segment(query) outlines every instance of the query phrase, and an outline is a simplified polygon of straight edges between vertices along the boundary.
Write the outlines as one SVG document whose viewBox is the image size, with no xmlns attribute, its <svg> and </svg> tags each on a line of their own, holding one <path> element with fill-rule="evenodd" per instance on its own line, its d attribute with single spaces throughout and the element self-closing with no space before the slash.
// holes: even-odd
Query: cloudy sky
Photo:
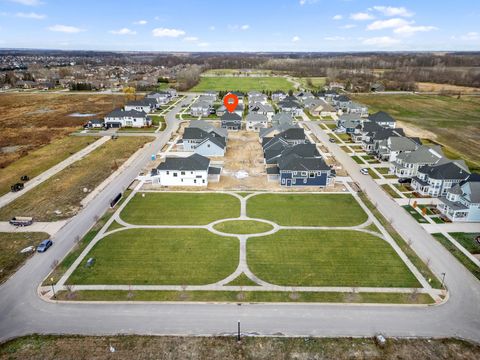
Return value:
<svg viewBox="0 0 480 360">
<path fill-rule="evenodd" d="M 243 0 L 238 2 L 213 0 L 138 0 L 134 1 L 88 0 L 0 0 L 0 48 L 30 48 L 108 50 L 203 51 L 365 51 L 388 50 L 480 50 L 480 1 L 474 0 L 392 0 L 388 1 L 352 0 Z"/>
</svg>

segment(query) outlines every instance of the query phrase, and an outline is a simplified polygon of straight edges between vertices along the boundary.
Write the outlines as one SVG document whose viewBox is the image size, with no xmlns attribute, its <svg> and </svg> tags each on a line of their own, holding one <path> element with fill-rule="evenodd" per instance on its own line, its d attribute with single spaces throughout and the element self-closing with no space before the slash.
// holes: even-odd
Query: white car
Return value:
<svg viewBox="0 0 480 360">
<path fill-rule="evenodd" d="M 368 169 L 369 168 L 361 168 L 360 170 L 361 174 L 366 175 L 368 175 L 369 174 Z"/>
</svg>

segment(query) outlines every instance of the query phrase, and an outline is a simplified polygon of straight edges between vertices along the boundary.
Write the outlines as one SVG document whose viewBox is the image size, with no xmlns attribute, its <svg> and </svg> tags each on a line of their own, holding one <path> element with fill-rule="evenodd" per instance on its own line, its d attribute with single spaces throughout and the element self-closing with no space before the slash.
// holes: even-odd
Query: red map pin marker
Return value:
<svg viewBox="0 0 480 360">
<path fill-rule="evenodd" d="M 235 94 L 229 93 L 224 97 L 223 102 L 226 108 L 230 113 L 234 112 L 239 102 L 239 100 L 237 96 Z"/>
</svg>

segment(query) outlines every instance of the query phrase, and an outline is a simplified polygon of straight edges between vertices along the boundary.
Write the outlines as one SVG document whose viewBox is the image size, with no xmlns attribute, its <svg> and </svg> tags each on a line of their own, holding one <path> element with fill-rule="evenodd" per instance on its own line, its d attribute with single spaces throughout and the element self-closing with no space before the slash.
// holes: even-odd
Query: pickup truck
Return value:
<svg viewBox="0 0 480 360">
<path fill-rule="evenodd" d="M 11 225 L 20 227 L 32 225 L 33 221 L 33 218 L 31 217 L 13 217 L 9 222 Z"/>
</svg>

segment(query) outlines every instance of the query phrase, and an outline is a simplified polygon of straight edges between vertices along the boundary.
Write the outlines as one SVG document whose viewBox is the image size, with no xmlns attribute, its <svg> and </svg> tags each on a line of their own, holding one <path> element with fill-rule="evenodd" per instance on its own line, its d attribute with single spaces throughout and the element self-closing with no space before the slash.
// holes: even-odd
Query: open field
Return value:
<svg viewBox="0 0 480 360">
<path fill-rule="evenodd" d="M 265 90 L 271 91 L 280 90 L 288 91 L 294 89 L 293 84 L 284 78 L 282 77 L 201 77 L 200 83 L 194 87 L 189 91 L 198 92 L 211 90 L 220 91 L 236 91 L 247 92 L 252 90 L 256 90 L 260 91 Z"/>
<path fill-rule="evenodd" d="M 302 303 L 316 302 L 319 303 L 362 303 L 393 304 L 432 304 L 433 300 L 428 294 L 412 293 L 370 293 L 348 292 L 344 293 L 338 292 L 292 292 L 270 291 L 148 291 L 134 291 L 108 290 L 102 291 L 86 290 L 72 292 L 62 291 L 57 294 L 57 298 L 62 300 L 79 301 L 146 301 L 205 302 L 261 303 L 275 302 Z M 227 284 L 240 286 L 257 285 L 250 283 L 241 283 L 235 284 L 234 282 Z"/>
<path fill-rule="evenodd" d="M 0 196 L 10 191 L 10 186 L 15 183 L 20 181 L 20 177 L 27 174 L 31 179 L 59 163 L 90 144 L 96 141 L 96 138 L 71 136 L 55 140 L 51 143 L 31 152 L 26 156 L 21 158 L 8 166 L 4 168 L 0 168 Z"/>
<path fill-rule="evenodd" d="M 466 256 L 452 243 L 441 233 L 435 233 L 437 234 L 432 234 L 434 238 L 446 248 L 455 258 L 473 274 L 476 278 L 480 280 L 480 268 L 475 264 Z"/>
<path fill-rule="evenodd" d="M 243 360 L 264 359 L 275 360 L 298 359 L 331 359 L 344 360 L 348 359 L 419 360 L 429 360 L 474 359 L 480 350 L 480 346 L 465 341 L 454 339 L 404 339 L 388 338 L 385 348 L 378 347 L 372 338 L 306 338 L 243 336 L 240 344 L 233 336 L 209 337 L 177 337 L 155 336 L 106 336 L 102 337 L 84 336 L 31 335 L 12 340 L 0 345 L 0 359 L 40 359 L 44 360 L 65 359 L 94 359 L 98 360 L 119 359 L 124 360 L 153 358 L 175 360 L 191 359 L 232 360 Z M 113 355 L 108 350 L 111 345 L 116 351 Z"/>
<path fill-rule="evenodd" d="M 240 202 L 236 197 L 226 194 L 186 193 L 145 193 L 145 195 L 136 194 L 122 211 L 121 216 L 122 220 L 132 224 L 143 225 L 205 225 L 213 221 L 225 218 L 235 218 L 240 216 Z"/>
<path fill-rule="evenodd" d="M 367 215 L 360 206 L 352 195 L 348 194 L 259 194 L 247 200 L 247 213 L 249 217 L 269 220 L 285 226 L 353 226 L 363 224 L 367 219 Z"/>
<path fill-rule="evenodd" d="M 273 229 L 271 225 L 267 223 L 249 220 L 236 220 L 232 221 L 228 221 L 217 224 L 213 227 L 217 230 L 225 233 L 236 234 L 250 234 L 261 233 L 269 231 Z"/>
<path fill-rule="evenodd" d="M 261 279 L 273 284 L 288 286 L 335 286 L 358 287 L 419 287 L 420 285 L 414 276 L 386 241 L 369 234 L 356 231 L 348 231 L 282 230 L 272 235 L 248 239 L 247 245 L 247 257 L 251 271 Z"/>
<path fill-rule="evenodd" d="M 303 88 L 311 90 L 317 90 L 322 89 L 324 85 L 325 87 L 326 77 L 304 77 L 300 78 L 296 78 L 295 80 L 296 80 L 301 84 Z M 311 85 L 308 82 L 310 79 Z"/>
<path fill-rule="evenodd" d="M 252 74 L 258 75 L 260 74 L 269 75 L 273 72 L 271 70 L 257 69 L 210 69 L 205 71 L 202 75 L 207 76 L 215 76 L 230 75 L 228 76 Z"/>
<path fill-rule="evenodd" d="M 423 92 L 443 92 L 468 94 L 471 93 L 480 93 L 480 88 L 453 85 L 449 84 L 445 84 L 426 82 L 417 82 L 418 91 Z"/>
<path fill-rule="evenodd" d="M 136 151 L 152 138 L 146 137 L 123 137 L 113 141 L 109 141 L 81 160 L 74 163 L 6 206 L 0 209 L 0 220 L 8 220 L 14 216 L 32 216 L 38 221 L 53 221 L 67 218 L 76 214 L 81 209 L 81 200 L 111 174 Z M 56 210 L 62 212 L 57 215 Z"/>
<path fill-rule="evenodd" d="M 32 253 L 21 254 L 20 251 L 29 246 L 37 246 L 42 241 L 49 238 L 49 235 L 45 233 L 34 233 L 23 232 L 21 233 L 0 233 L 0 283 L 2 283 L 8 279 L 32 254 Z"/>
<path fill-rule="evenodd" d="M 25 156 L 31 151 L 49 143 L 56 139 L 60 138 L 73 131 L 90 119 L 102 117 L 116 107 L 122 106 L 128 99 L 123 95 L 113 95 L 70 93 L 61 94 L 44 92 L 46 93 L 8 93 L 0 94 L 0 130 L 2 134 L 0 140 L 0 161 L 0 167 L 4 167 L 21 157 Z M 85 114 L 95 114 L 94 116 L 84 117 L 69 116 L 74 113 Z"/>
<path fill-rule="evenodd" d="M 84 260 L 68 279 L 68 283 L 77 285 L 82 284 L 167 285 L 196 285 L 213 283 L 226 277 L 234 271 L 238 264 L 239 242 L 234 238 L 219 236 L 202 229 L 128 229 L 110 235 L 104 238 L 95 245 Z M 91 257 L 95 258 L 95 264 L 90 268 L 85 267 L 86 260 Z"/>
<path fill-rule="evenodd" d="M 443 145 L 445 154 L 453 159 L 462 157 L 469 161 L 468 165 L 474 169 L 480 170 L 480 134 L 478 130 L 480 126 L 480 97 L 461 96 L 460 100 L 456 97 L 427 95 L 354 95 L 353 99 L 367 105 L 370 112 L 382 110 L 388 112 L 401 123 L 397 124 L 405 128 L 407 135 L 429 138 L 438 142 Z"/>
</svg>

